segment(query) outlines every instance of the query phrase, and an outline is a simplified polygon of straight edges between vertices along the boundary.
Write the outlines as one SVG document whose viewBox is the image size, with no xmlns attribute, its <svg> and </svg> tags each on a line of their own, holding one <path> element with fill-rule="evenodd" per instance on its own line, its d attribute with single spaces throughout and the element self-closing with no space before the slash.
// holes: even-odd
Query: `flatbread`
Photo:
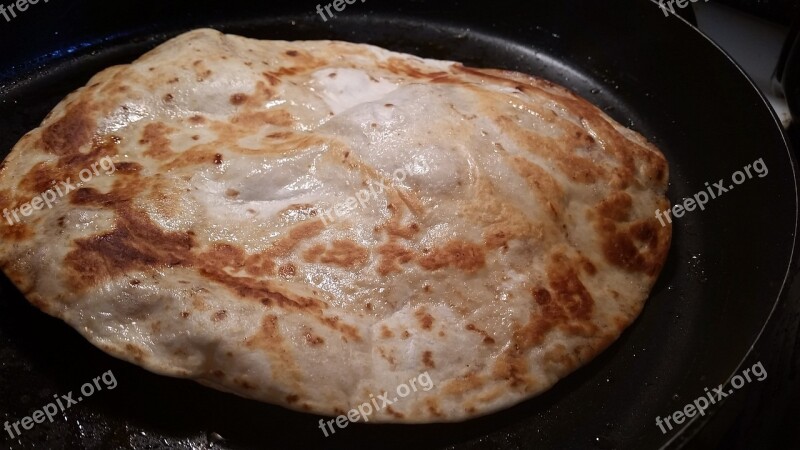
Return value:
<svg viewBox="0 0 800 450">
<path fill-rule="evenodd" d="M 668 165 L 658 149 L 578 96 L 552 83 L 515 72 L 467 68 L 457 63 L 424 59 L 363 44 L 328 41 L 259 41 L 203 29 L 177 36 L 130 64 L 107 68 L 58 104 L 42 123 L 19 141 L 0 169 L 0 209 L 8 213 L 0 225 L 0 265 L 33 305 L 67 322 L 103 351 L 160 374 L 189 378 L 218 389 L 299 410 L 336 416 L 427 373 L 435 387 L 414 392 L 371 415 L 370 422 L 455 422 L 507 407 L 540 393 L 602 351 L 637 317 L 666 258 L 672 229 L 655 219 L 654 210 L 667 210 Z"/>
</svg>

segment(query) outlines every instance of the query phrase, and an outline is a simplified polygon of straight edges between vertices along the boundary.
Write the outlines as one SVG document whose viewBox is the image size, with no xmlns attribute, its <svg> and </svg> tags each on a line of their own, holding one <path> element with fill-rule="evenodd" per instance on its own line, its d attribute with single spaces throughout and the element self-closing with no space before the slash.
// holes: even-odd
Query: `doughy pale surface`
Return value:
<svg viewBox="0 0 800 450">
<path fill-rule="evenodd" d="M 656 209 L 666 210 L 667 162 L 656 148 L 576 95 L 545 81 L 513 72 L 471 69 L 454 63 L 422 59 L 366 45 L 326 41 L 260 41 L 198 29 L 168 41 L 131 64 L 106 69 L 60 103 L 37 129 L 22 137 L 0 169 L 0 209 L 17 207 L 107 156 L 116 164 L 114 174 L 96 176 L 55 203 L 12 225 L 5 219 L 0 225 L 0 265 L 34 306 L 67 322 L 104 351 L 158 373 L 189 378 L 218 389 L 303 411 L 338 415 L 427 371 L 435 386 L 427 392 L 420 390 L 372 415 L 369 421 L 410 422 L 454 421 L 489 413 L 538 394 L 606 348 L 638 315 L 666 257 L 672 232 L 653 216 Z M 358 193 L 370 192 L 368 200 L 337 217 L 332 211 Z"/>
</svg>

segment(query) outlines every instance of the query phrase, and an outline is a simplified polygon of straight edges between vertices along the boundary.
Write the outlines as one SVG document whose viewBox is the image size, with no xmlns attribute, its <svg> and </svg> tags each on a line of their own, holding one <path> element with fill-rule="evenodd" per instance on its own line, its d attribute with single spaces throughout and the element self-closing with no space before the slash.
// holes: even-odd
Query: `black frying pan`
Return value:
<svg viewBox="0 0 800 450">
<path fill-rule="evenodd" d="M 63 1 L 36 4 L 9 24 L 0 19 L 0 56 L 6 60 L 0 69 L 0 151 L 7 152 L 22 134 L 37 125 L 59 100 L 105 66 L 129 61 L 173 35 L 199 25 L 253 37 L 281 39 L 337 39 L 374 44 L 427 57 L 457 60 L 470 65 L 513 69 L 543 77 L 573 89 L 658 145 L 671 163 L 670 198 L 677 202 L 762 157 L 770 174 L 750 181 L 676 221 L 670 257 L 640 318 L 607 351 L 544 394 L 505 411 L 459 424 L 415 426 L 351 425 L 326 439 L 317 427 L 319 418 L 222 394 L 190 382 L 157 376 L 102 354 L 64 324 L 33 309 L 3 276 L 0 283 L 0 422 L 18 419 L 109 369 L 117 376 L 118 389 L 97 394 L 49 424 L 38 425 L 15 441 L 0 433 L 0 445 L 27 448 L 436 448 L 654 448 L 680 445 L 703 431 L 704 417 L 663 435 L 654 423 L 732 377 L 743 363 L 782 296 L 795 245 L 798 210 L 796 165 L 776 120 L 753 85 L 719 49 L 679 17 L 666 18 L 654 3 L 643 1 L 609 2 L 549 1 L 438 2 L 370 0 L 353 4 L 325 24 L 315 12 L 316 2 L 178 1 L 164 7 L 141 1 L 124 6 Z M 724 411 L 725 403 L 709 412 Z"/>
</svg>

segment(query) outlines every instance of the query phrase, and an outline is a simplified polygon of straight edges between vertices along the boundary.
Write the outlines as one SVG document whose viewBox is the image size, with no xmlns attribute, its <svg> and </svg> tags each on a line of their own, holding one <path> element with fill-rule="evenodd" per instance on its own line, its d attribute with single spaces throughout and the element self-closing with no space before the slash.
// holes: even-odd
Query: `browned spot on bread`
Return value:
<svg viewBox="0 0 800 450">
<path fill-rule="evenodd" d="M 212 319 L 213 322 L 218 322 L 224 320 L 227 316 L 227 311 L 225 310 L 220 310 L 213 314 Z"/>
<path fill-rule="evenodd" d="M 38 194 L 51 189 L 61 176 L 62 172 L 52 165 L 44 162 L 39 162 L 31 168 L 28 172 L 20 181 L 18 185 L 19 189 L 32 194 Z"/>
<path fill-rule="evenodd" d="M 415 311 L 415 315 L 421 326 L 423 330 L 431 330 L 433 325 L 434 321 L 433 317 L 423 309 Z"/>
<path fill-rule="evenodd" d="M 483 343 L 489 345 L 494 344 L 495 340 L 485 331 L 470 323 L 466 325 L 465 330 L 472 331 L 478 333 L 483 336 Z"/>
<path fill-rule="evenodd" d="M 266 137 L 272 139 L 286 139 L 292 137 L 294 133 L 290 131 L 282 131 L 280 132 L 276 132 L 268 134 Z"/>
<path fill-rule="evenodd" d="M 340 332 L 347 343 L 351 340 L 355 342 L 362 342 L 363 340 L 356 327 L 343 323 L 339 317 L 323 317 L 319 320 L 324 324 Z"/>
<path fill-rule="evenodd" d="M 597 211 L 602 217 L 605 217 L 617 222 L 623 222 L 628 220 L 632 206 L 632 199 L 630 195 L 623 191 L 617 191 L 610 195 L 598 204 Z"/>
<path fill-rule="evenodd" d="M 163 100 L 164 102 L 168 103 L 173 101 L 174 100 L 174 96 L 170 93 L 168 93 L 164 95 Z"/>
<path fill-rule="evenodd" d="M 404 419 L 405 415 L 395 410 L 390 406 L 392 405 L 387 405 L 385 409 L 389 414 L 396 418 L 400 419 Z"/>
<path fill-rule="evenodd" d="M 539 310 L 531 312 L 529 322 L 522 326 L 518 326 L 512 336 L 512 346 L 498 358 L 493 369 L 493 376 L 507 381 L 511 387 L 527 390 L 532 384 L 526 363 L 526 355 L 530 349 L 540 344 L 551 331 L 557 327 L 563 328 L 568 334 L 589 335 L 596 331 L 596 326 L 590 322 L 594 305 L 594 300 L 579 278 L 575 262 L 562 254 L 556 253 L 550 259 L 547 269 L 550 290 L 539 287 L 531 290 L 533 299 Z"/>
<path fill-rule="evenodd" d="M 314 334 L 310 331 L 307 331 L 304 336 L 307 344 L 312 346 L 316 346 L 321 345 L 325 342 L 323 338 Z"/>
<path fill-rule="evenodd" d="M 407 60 L 399 57 L 389 57 L 384 64 L 384 62 L 379 63 L 378 66 L 398 75 L 404 75 L 417 80 L 428 80 L 447 75 L 447 72 L 437 71 L 429 72 L 417 67 Z"/>
<path fill-rule="evenodd" d="M 431 271 L 451 266 L 458 268 L 467 272 L 473 272 L 485 266 L 485 259 L 483 248 L 476 244 L 457 240 L 449 241 L 445 246 L 433 249 L 426 255 L 420 258 L 417 262 L 424 268 Z"/>
<path fill-rule="evenodd" d="M 426 368 L 435 368 L 435 363 L 433 359 L 432 351 L 424 351 L 423 354 L 422 361 Z"/>
<path fill-rule="evenodd" d="M 242 388 L 246 390 L 252 390 L 256 388 L 257 387 L 245 379 L 239 378 L 233 378 L 233 383 Z"/>
<path fill-rule="evenodd" d="M 319 257 L 319 261 L 324 264 L 329 264 L 347 268 L 353 268 L 361 266 L 367 261 L 369 254 L 368 250 L 352 240 L 334 240 L 330 248 L 329 247 Z"/>
<path fill-rule="evenodd" d="M 288 50 L 284 53 L 287 55 L 291 57 L 294 57 L 298 55 L 298 52 L 295 50 Z"/>
<path fill-rule="evenodd" d="M 593 264 L 591 260 L 585 257 L 581 257 L 581 267 L 584 271 L 585 272 L 590 275 L 594 275 L 597 273 L 597 269 L 595 265 Z"/>
<path fill-rule="evenodd" d="M 188 118 L 189 122 L 196 125 L 203 124 L 207 122 L 206 118 L 200 115 L 194 115 Z"/>
<path fill-rule="evenodd" d="M 555 296 L 555 303 L 548 302 L 547 296 L 535 298 L 540 305 L 555 305 L 562 310 L 558 312 L 550 310 L 556 318 L 562 314 L 566 314 L 571 318 L 577 320 L 589 320 L 593 309 L 594 301 L 590 294 L 581 281 L 573 262 L 565 256 L 560 254 L 554 254 L 547 271 L 550 286 Z M 541 295 L 543 291 L 536 291 Z M 544 301 L 539 302 L 540 298 Z"/>
<path fill-rule="evenodd" d="M 92 188 L 81 188 L 70 196 L 70 202 L 76 205 L 103 207 L 114 206 L 116 210 L 115 226 L 112 231 L 74 241 L 72 250 L 65 257 L 65 267 L 71 274 L 68 282 L 73 290 L 82 292 L 106 279 L 137 271 L 148 271 L 161 267 L 169 267 L 190 264 L 190 251 L 195 246 L 193 236 L 185 232 L 166 232 L 155 224 L 142 212 L 135 209 L 127 199 L 122 199 L 116 193 L 102 194 Z"/>
<path fill-rule="evenodd" d="M 291 298 L 278 291 L 268 282 L 246 277 L 237 277 L 229 274 L 214 265 L 213 261 L 209 261 L 207 266 L 199 268 L 200 273 L 211 281 L 221 284 L 234 292 L 241 298 L 259 301 L 266 306 L 275 306 L 290 309 L 315 311 L 320 314 L 322 310 L 328 306 L 316 299 L 305 297 L 299 297 Z"/>
<path fill-rule="evenodd" d="M 405 225 L 401 225 L 398 220 L 392 220 L 378 230 L 384 229 L 390 237 L 393 236 L 409 240 L 413 238 L 421 229 L 417 223 L 412 223 Z"/>
<path fill-rule="evenodd" d="M 402 336 L 403 339 L 408 339 L 411 335 L 408 330 L 404 330 L 401 336 Z"/>
<path fill-rule="evenodd" d="M 76 104 L 69 106 L 64 116 L 54 123 L 46 127 L 42 132 L 41 136 L 43 147 L 51 153 L 58 155 L 64 155 L 72 153 L 77 153 L 81 147 L 90 143 L 92 135 L 96 127 L 96 123 L 91 117 L 92 108 L 86 102 L 81 102 Z"/>
<path fill-rule="evenodd" d="M 387 354 L 387 350 L 383 347 L 379 346 L 378 349 L 380 356 L 392 365 L 393 367 L 396 366 L 396 361 L 393 355 L 391 354 Z"/>
<path fill-rule="evenodd" d="M 292 252 L 302 241 L 316 236 L 324 230 L 324 226 L 319 220 L 303 222 L 297 225 L 290 230 L 287 235 L 277 240 L 267 252 L 270 256 L 286 256 Z"/>
<path fill-rule="evenodd" d="M 545 210 L 555 219 L 560 219 L 563 215 L 565 206 L 563 190 L 551 173 L 538 165 L 521 156 L 516 156 L 512 158 L 512 166 L 518 174 L 524 178 L 528 186 L 534 190 L 548 207 Z"/>
<path fill-rule="evenodd" d="M 230 119 L 230 122 L 244 127 L 259 127 L 265 125 L 273 125 L 286 127 L 290 126 L 294 123 L 294 119 L 288 111 L 280 109 L 282 110 L 273 110 L 249 112 L 244 112 L 237 115 Z"/>
<path fill-rule="evenodd" d="M 288 395 L 286 398 L 286 402 L 289 404 L 293 404 L 297 402 L 299 400 L 299 396 L 295 395 L 291 394 L 293 395 Z"/>
<path fill-rule="evenodd" d="M 133 174 L 139 172 L 144 169 L 141 164 L 134 162 L 119 162 L 114 164 L 116 169 L 114 173 L 125 174 Z"/>
<path fill-rule="evenodd" d="M 381 337 L 385 339 L 388 339 L 394 337 L 394 333 L 385 325 L 382 325 L 381 330 Z"/>
<path fill-rule="evenodd" d="M 279 267 L 278 272 L 279 276 L 283 278 L 290 278 L 296 275 L 296 269 L 294 265 L 292 264 L 284 264 Z"/>
<path fill-rule="evenodd" d="M 647 219 L 636 222 L 626 227 L 622 226 L 618 227 L 608 220 L 601 220 L 604 225 L 601 229 L 603 240 L 603 250 L 605 258 L 611 263 L 632 272 L 642 272 L 654 277 L 660 271 L 669 248 L 670 234 L 660 225 L 656 219 Z"/>
<path fill-rule="evenodd" d="M 165 170 L 170 170 L 188 167 L 212 164 L 222 164 L 222 155 L 199 146 L 174 155 L 176 156 L 170 161 L 162 166 Z"/>
<path fill-rule="evenodd" d="M 231 244 L 223 243 L 215 243 L 207 250 L 199 255 L 199 259 L 202 261 L 213 261 L 221 267 L 226 268 L 238 269 L 244 266 L 245 258 L 244 250 L 240 247 Z"/>
<path fill-rule="evenodd" d="M 255 349 L 259 349 L 269 355 L 272 366 L 280 369 L 273 369 L 270 374 L 265 374 L 280 383 L 291 387 L 295 395 L 302 396 L 302 390 L 300 384 L 301 380 L 305 378 L 297 366 L 294 358 L 292 354 L 289 350 L 285 339 L 279 329 L 278 316 L 271 314 L 264 317 L 257 333 L 245 340 L 245 346 Z"/>
<path fill-rule="evenodd" d="M 233 94 L 230 98 L 230 103 L 234 105 L 240 105 L 244 104 L 247 100 L 248 96 L 242 93 L 235 93 L 237 94 Z"/>
<path fill-rule="evenodd" d="M 175 130 L 159 122 L 154 123 L 148 123 L 145 127 L 141 138 L 139 144 L 147 146 L 144 155 L 151 158 L 162 160 L 172 156 L 171 142 L 167 136 Z"/>
<path fill-rule="evenodd" d="M 268 81 L 271 86 L 276 86 L 281 83 L 280 82 L 280 78 L 268 72 L 263 72 L 262 74 Z"/>
<path fill-rule="evenodd" d="M 444 417 L 444 413 L 441 411 L 438 400 L 434 398 L 429 397 L 425 399 L 426 407 L 429 413 L 434 417 Z"/>
<path fill-rule="evenodd" d="M 458 397 L 470 392 L 478 392 L 485 384 L 483 377 L 473 372 L 472 372 L 462 377 L 454 378 L 444 383 L 441 387 L 441 391 L 443 395 L 454 397 Z"/>
<path fill-rule="evenodd" d="M 140 363 L 144 361 L 145 353 L 143 349 L 135 344 L 127 343 L 125 347 L 126 352 L 133 357 L 133 359 Z"/>
<path fill-rule="evenodd" d="M 326 247 L 322 244 L 315 244 L 307 249 L 302 256 L 304 261 L 309 263 L 313 263 L 318 261 L 319 256 L 325 251 Z"/>
<path fill-rule="evenodd" d="M 389 242 L 378 247 L 378 252 L 381 257 L 381 259 L 377 270 L 379 274 L 385 276 L 393 272 L 402 272 L 400 265 L 412 261 L 414 257 L 414 252 L 395 242 Z"/>
</svg>

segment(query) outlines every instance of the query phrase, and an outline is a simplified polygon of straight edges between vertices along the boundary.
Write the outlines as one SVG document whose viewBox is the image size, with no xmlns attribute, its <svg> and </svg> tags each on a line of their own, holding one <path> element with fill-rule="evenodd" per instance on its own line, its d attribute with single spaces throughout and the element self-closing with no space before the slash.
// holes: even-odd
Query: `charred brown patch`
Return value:
<svg viewBox="0 0 800 450">
<path fill-rule="evenodd" d="M 294 265 L 292 264 L 284 264 L 279 267 L 278 272 L 279 276 L 286 279 L 286 278 L 290 278 L 295 276 L 296 274 L 296 269 Z"/>
<path fill-rule="evenodd" d="M 293 133 L 290 131 L 283 131 L 281 132 L 276 132 L 268 134 L 266 137 L 272 139 L 287 139 L 293 136 Z"/>
<path fill-rule="evenodd" d="M 434 320 L 432 316 L 424 310 L 418 310 L 414 313 L 422 329 L 427 331 L 431 330 L 434 322 Z"/>
<path fill-rule="evenodd" d="M 200 260 L 213 261 L 221 267 L 226 268 L 239 269 L 244 266 L 245 256 L 244 250 L 240 247 L 231 244 L 223 243 L 214 243 L 211 248 L 198 255 Z"/>
<path fill-rule="evenodd" d="M 457 240 L 448 242 L 445 246 L 433 249 L 426 255 L 420 258 L 418 262 L 423 268 L 431 271 L 452 266 L 467 272 L 474 272 L 485 266 L 485 258 L 483 248 L 476 244 Z"/>
<path fill-rule="evenodd" d="M 268 72 L 263 72 L 262 74 L 267 80 L 271 86 L 276 86 L 281 83 L 280 82 L 280 78 Z"/>
<path fill-rule="evenodd" d="M 105 279 L 136 271 L 149 271 L 160 267 L 187 266 L 191 264 L 190 253 L 195 244 L 193 236 L 185 232 L 166 232 L 155 224 L 142 212 L 134 209 L 127 199 L 122 199 L 114 193 L 102 194 L 93 189 L 81 188 L 70 197 L 70 202 L 77 205 L 104 207 L 115 207 L 117 214 L 113 231 L 86 238 L 75 240 L 72 249 L 65 257 L 65 265 L 72 273 L 69 283 L 73 289 L 80 292 L 94 286 Z"/>
<path fill-rule="evenodd" d="M 655 276 L 660 271 L 669 248 L 670 238 L 669 229 L 660 226 L 657 220 L 651 219 L 637 222 L 627 226 L 618 227 L 608 220 L 603 221 L 604 226 L 599 227 L 603 243 L 603 252 L 607 261 L 616 266 L 632 272 L 641 272 L 651 276 Z"/>
<path fill-rule="evenodd" d="M 20 181 L 18 185 L 19 189 L 34 194 L 38 194 L 46 191 L 52 188 L 55 183 L 59 180 L 62 175 L 63 169 L 61 170 L 45 162 L 39 162 L 31 168 L 28 172 Z"/>
<path fill-rule="evenodd" d="M 133 174 L 139 172 L 143 170 L 143 166 L 141 164 L 134 162 L 120 162 L 115 164 L 115 173 L 124 174 Z"/>
<path fill-rule="evenodd" d="M 434 417 L 444 417 L 444 413 L 441 410 L 438 401 L 434 398 L 426 398 L 425 403 L 426 403 L 426 407 L 429 413 Z"/>
<path fill-rule="evenodd" d="M 527 367 L 527 355 L 530 349 L 540 344 L 550 332 L 557 328 L 564 329 L 567 334 L 591 337 L 596 331 L 597 326 L 590 322 L 594 306 L 594 300 L 580 280 L 576 267 L 576 262 L 561 254 L 556 254 L 551 257 L 547 272 L 550 288 L 537 287 L 531 291 L 533 301 L 537 308 L 536 313 L 532 312 L 528 323 L 522 326 L 518 326 L 512 335 L 512 346 L 498 359 L 493 368 L 493 376 L 507 381 L 512 388 L 521 388 L 524 392 L 532 383 Z"/>
<path fill-rule="evenodd" d="M 323 338 L 312 333 L 312 332 L 309 331 L 305 333 L 304 337 L 307 344 L 313 346 L 317 346 L 321 345 L 325 342 Z"/>
<path fill-rule="evenodd" d="M 188 119 L 191 124 L 198 125 L 203 124 L 207 122 L 206 118 L 200 115 L 193 115 Z"/>
<path fill-rule="evenodd" d="M 395 410 L 390 406 L 392 405 L 387 405 L 385 409 L 390 415 L 398 419 L 404 419 L 405 415 Z"/>
<path fill-rule="evenodd" d="M 232 124 L 240 125 L 246 127 L 259 127 L 265 125 L 273 125 L 285 127 L 291 126 L 295 121 L 292 115 L 287 110 L 268 110 L 266 111 L 244 112 L 235 116 L 231 120 Z"/>
<path fill-rule="evenodd" d="M 385 63 L 380 63 L 379 67 L 387 70 L 394 74 L 407 76 L 416 80 L 428 80 L 448 75 L 447 72 L 440 71 L 428 72 L 416 67 L 403 58 L 393 57 L 389 57 Z"/>
<path fill-rule="evenodd" d="M 483 336 L 482 342 L 485 344 L 490 345 L 495 343 L 495 341 L 486 331 L 479 328 L 475 325 L 470 323 L 465 326 L 465 329 L 469 331 L 475 332 Z"/>
<path fill-rule="evenodd" d="M 139 144 L 148 147 L 144 152 L 145 156 L 156 159 L 164 159 L 172 155 L 171 142 L 167 136 L 174 130 L 162 123 L 150 123 L 145 126 Z"/>
<path fill-rule="evenodd" d="M 385 276 L 393 272 L 402 272 L 401 264 L 406 264 L 414 259 L 414 252 L 410 250 L 398 243 L 394 242 L 389 242 L 378 247 L 378 252 L 381 258 L 377 271 L 380 275 Z"/>
<path fill-rule="evenodd" d="M 133 359 L 140 363 L 144 361 L 145 357 L 145 353 L 143 349 L 136 345 L 129 343 L 125 344 L 125 350 L 129 355 L 133 357 Z"/>
<path fill-rule="evenodd" d="M 596 208 L 599 214 L 602 216 L 618 222 L 627 221 L 629 218 L 632 206 L 632 199 L 630 195 L 623 191 L 618 191 L 613 193 L 600 202 Z"/>
<path fill-rule="evenodd" d="M 351 240 L 334 240 L 330 248 L 326 248 L 318 257 L 319 262 L 346 268 L 355 268 L 364 264 L 368 260 L 369 252 L 366 248 Z"/>
<path fill-rule="evenodd" d="M 356 327 L 343 323 L 339 317 L 321 317 L 320 322 L 340 332 L 345 340 L 346 341 L 362 342 L 363 340 Z"/>
<path fill-rule="evenodd" d="M 248 97 L 246 94 L 240 93 L 236 93 L 231 96 L 229 100 L 231 104 L 238 106 L 243 104 L 247 101 Z"/>
<path fill-rule="evenodd" d="M 77 153 L 81 147 L 90 143 L 93 133 L 96 128 L 96 122 L 90 117 L 91 109 L 84 101 L 71 106 L 67 110 L 65 115 L 57 121 L 44 129 L 41 136 L 43 147 L 51 153 L 58 155 L 63 155 L 73 153 Z"/>
<path fill-rule="evenodd" d="M 302 297 L 290 298 L 278 291 L 268 282 L 246 277 L 240 277 L 232 276 L 209 261 L 207 266 L 200 268 L 200 273 L 211 281 L 221 284 L 242 298 L 261 302 L 265 306 L 275 306 L 290 309 L 314 311 L 319 314 L 327 305 L 320 301 L 312 298 Z"/>
<path fill-rule="evenodd" d="M 424 351 L 423 354 L 422 361 L 426 368 L 435 368 L 435 363 L 433 359 L 433 356 L 432 351 Z"/>
<path fill-rule="evenodd" d="M 219 322 L 223 320 L 227 317 L 227 311 L 225 310 L 222 310 L 215 312 L 212 316 L 211 320 L 214 322 Z"/>
</svg>

